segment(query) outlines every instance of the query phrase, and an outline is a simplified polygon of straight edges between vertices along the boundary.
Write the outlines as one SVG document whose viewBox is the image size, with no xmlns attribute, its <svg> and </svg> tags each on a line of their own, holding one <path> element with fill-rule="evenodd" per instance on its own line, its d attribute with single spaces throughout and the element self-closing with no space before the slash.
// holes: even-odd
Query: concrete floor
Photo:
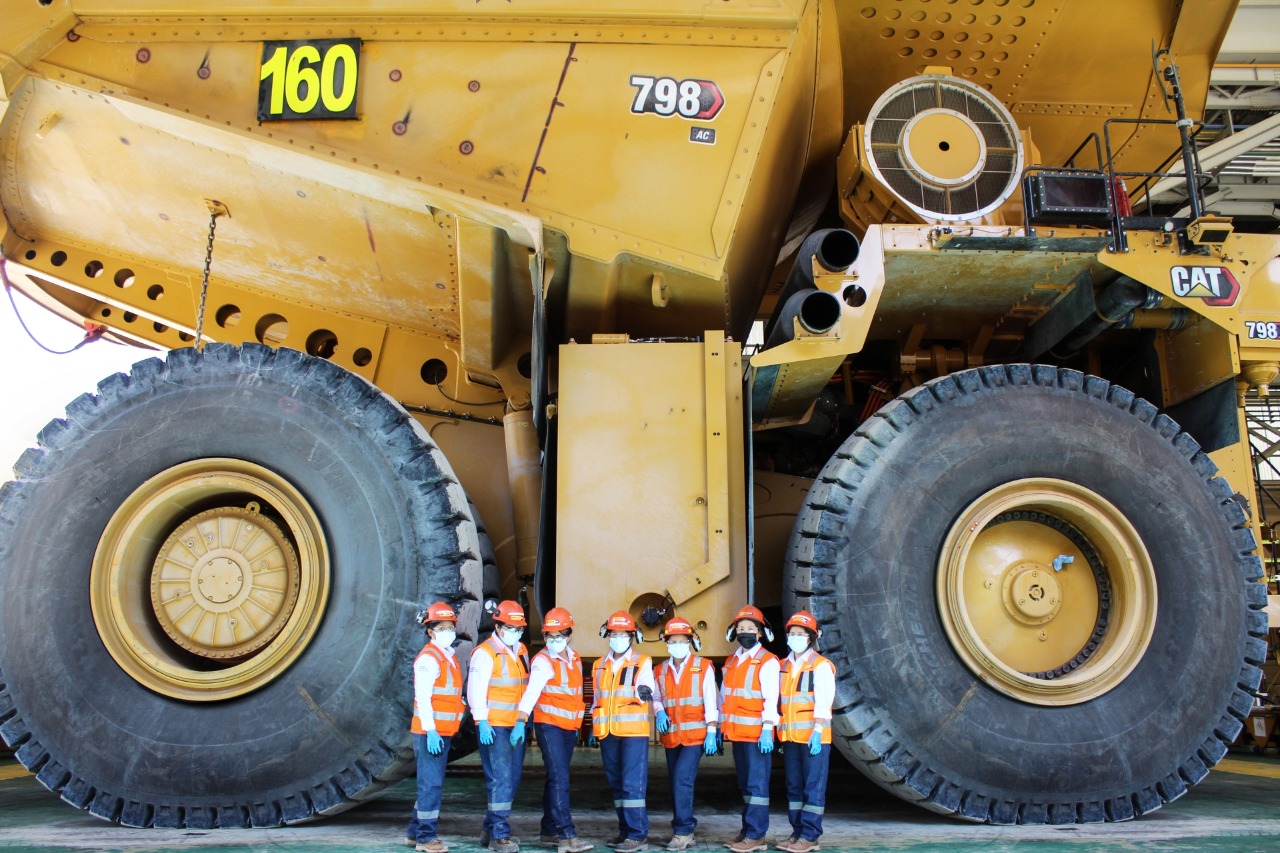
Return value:
<svg viewBox="0 0 1280 853">
<path fill-rule="evenodd" d="M 1233 751 L 1207 779 L 1183 799 L 1141 819 L 1120 824 L 1047 827 L 993 827 L 968 824 L 926 813 L 886 795 L 841 761 L 832 762 L 823 850 L 962 851 L 1064 851 L 1219 851 L 1280 850 L 1280 758 Z M 67 805 L 41 787 L 19 764 L 0 759 L 0 848 L 10 851 L 273 851 L 403 851 L 404 826 L 414 798 L 413 779 L 400 784 L 372 803 L 319 823 L 281 829 L 204 831 L 128 829 L 112 826 Z M 699 778 L 697 852 L 722 853 L 721 841 L 738 830 L 740 801 L 728 756 L 705 759 Z M 455 853 L 482 853 L 477 840 L 485 800 L 482 776 L 473 758 L 453 766 L 446 788 L 440 833 Z M 574 764 L 582 766 L 573 783 L 573 808 L 580 835 L 597 843 L 614 835 L 616 822 L 596 751 L 579 750 Z M 532 750 L 512 822 L 518 836 L 536 842 L 543 778 L 536 750 Z M 665 764 L 656 750 L 652 760 L 649 795 L 652 839 L 665 839 L 670 833 Z M 783 840 L 789 834 L 779 767 L 774 776 L 771 841 Z M 529 853 L 545 849 L 526 843 Z"/>
</svg>

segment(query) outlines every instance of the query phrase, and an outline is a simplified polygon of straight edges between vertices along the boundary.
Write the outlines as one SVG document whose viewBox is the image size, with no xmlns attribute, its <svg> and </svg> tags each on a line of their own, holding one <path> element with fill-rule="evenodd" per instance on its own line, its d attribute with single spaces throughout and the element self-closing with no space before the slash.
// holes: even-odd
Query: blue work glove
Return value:
<svg viewBox="0 0 1280 853">
<path fill-rule="evenodd" d="M 432 755 L 438 755 L 443 751 L 444 745 L 443 740 L 439 734 L 434 730 L 427 733 L 427 750 Z"/>
<path fill-rule="evenodd" d="M 773 733 L 771 728 L 763 728 L 758 741 L 758 746 L 761 753 L 765 754 L 772 753 L 774 746 Z"/>
<path fill-rule="evenodd" d="M 821 752 L 823 746 L 820 732 L 814 731 L 808 741 L 809 754 L 815 756 Z"/>
<path fill-rule="evenodd" d="M 590 748 L 598 748 L 599 744 L 599 739 L 593 734 L 588 737 L 587 746 Z"/>
<path fill-rule="evenodd" d="M 493 727 L 486 721 L 482 721 L 478 723 L 478 732 L 479 742 L 484 745 L 490 745 L 494 743 L 495 737 L 495 733 Z"/>
<path fill-rule="evenodd" d="M 516 720 L 509 737 L 509 744 L 514 747 L 525 740 L 525 733 L 526 725 L 525 721 Z M 484 732 L 483 727 L 481 733 L 481 739 L 483 743 Z M 492 730 L 490 727 L 490 737 L 492 740 Z M 487 724 L 480 725 L 487 727 Z"/>
<path fill-rule="evenodd" d="M 718 748 L 716 731 L 709 728 L 703 746 L 705 755 L 710 756 L 715 754 Z"/>
<path fill-rule="evenodd" d="M 656 718 L 657 730 L 659 734 L 665 734 L 669 732 L 671 728 L 669 715 L 663 710 L 657 712 Z"/>
</svg>

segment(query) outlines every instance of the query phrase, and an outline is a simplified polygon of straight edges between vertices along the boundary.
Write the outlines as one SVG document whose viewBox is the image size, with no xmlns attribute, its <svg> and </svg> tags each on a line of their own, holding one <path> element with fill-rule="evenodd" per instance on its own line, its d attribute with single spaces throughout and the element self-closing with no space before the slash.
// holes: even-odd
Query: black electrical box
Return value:
<svg viewBox="0 0 1280 853">
<path fill-rule="evenodd" d="M 1109 227 L 1111 220 L 1110 183 L 1105 174 L 1085 172 L 1040 172 L 1025 176 L 1023 183 L 1023 194 L 1029 220 L 1032 225 L 1071 225 Z"/>
</svg>

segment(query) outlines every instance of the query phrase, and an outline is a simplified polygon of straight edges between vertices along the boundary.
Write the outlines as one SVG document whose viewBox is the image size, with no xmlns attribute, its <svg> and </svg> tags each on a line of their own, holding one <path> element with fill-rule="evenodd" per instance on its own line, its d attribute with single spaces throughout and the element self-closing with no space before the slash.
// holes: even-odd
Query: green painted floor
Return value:
<svg viewBox="0 0 1280 853">
<path fill-rule="evenodd" d="M 828 851 L 1031 851 L 1141 851 L 1221 851 L 1280 850 L 1280 758 L 1233 752 L 1209 778 L 1179 801 L 1141 819 L 1120 824 L 1052 827 L 993 827 L 968 824 L 934 815 L 895 800 L 839 761 L 833 764 L 822 847 Z M 403 782 L 373 802 L 330 819 L 304 826 L 265 830 L 135 830 L 110 825 L 62 803 L 11 760 L 0 760 L 0 848 L 9 851 L 256 851 L 402 851 L 403 828 L 414 798 L 413 779 Z M 720 842 L 738 830 L 740 803 L 729 758 L 705 759 L 698 787 L 698 853 L 723 851 Z M 455 853 L 481 853 L 477 838 L 485 800 L 482 776 L 473 758 L 452 767 L 442 811 L 441 834 Z M 600 843 L 614 834 L 616 822 L 596 751 L 580 750 L 575 757 L 576 774 L 571 795 L 580 836 Z M 531 751 L 512 822 L 518 836 L 536 842 L 543 777 L 535 749 Z M 656 750 L 651 763 L 649 798 L 653 840 L 670 835 L 665 764 Z M 772 841 L 783 840 L 788 834 L 780 766 L 774 773 Z M 530 842 L 526 851 L 543 850 Z"/>
</svg>

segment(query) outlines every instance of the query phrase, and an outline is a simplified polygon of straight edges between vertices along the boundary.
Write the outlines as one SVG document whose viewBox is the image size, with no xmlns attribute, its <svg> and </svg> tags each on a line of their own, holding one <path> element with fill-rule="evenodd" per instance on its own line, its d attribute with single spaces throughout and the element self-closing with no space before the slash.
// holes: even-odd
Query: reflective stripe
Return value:
<svg viewBox="0 0 1280 853">
<path fill-rule="evenodd" d="M 489 709 L 508 710 L 518 710 L 518 703 L 489 702 L 488 705 Z"/>
<path fill-rule="evenodd" d="M 800 811 L 803 805 L 803 802 L 799 801 L 788 801 L 788 807 L 790 811 Z"/>
<path fill-rule="evenodd" d="M 497 686 L 501 687 L 510 686 L 523 686 L 526 680 L 521 678 L 501 678 L 497 679 L 490 679 L 489 683 L 490 687 Z"/>
<path fill-rule="evenodd" d="M 681 731 L 707 728 L 706 722 L 696 721 L 689 721 L 676 724 L 674 728 L 675 731 Z"/>
<path fill-rule="evenodd" d="M 726 717 L 722 717 L 722 720 L 740 725 L 755 726 L 761 726 L 761 718 L 739 716 L 735 715 L 731 715 Z"/>
<path fill-rule="evenodd" d="M 624 723 L 629 722 L 642 722 L 647 723 L 649 718 L 647 713 L 640 714 L 616 714 L 611 718 L 615 721 Z"/>
<path fill-rule="evenodd" d="M 646 808 L 646 802 L 644 799 L 634 800 L 629 800 L 625 799 L 614 802 L 622 808 Z"/>
<path fill-rule="evenodd" d="M 766 797 L 744 796 L 743 799 L 745 804 L 752 805 L 756 805 L 769 806 L 769 799 Z"/>
<path fill-rule="evenodd" d="M 419 820 L 427 820 L 438 819 L 440 814 L 439 810 L 429 812 L 417 811 L 416 815 Z"/>
<path fill-rule="evenodd" d="M 824 807 L 810 804 L 803 805 L 802 811 L 817 814 L 824 814 Z"/>
<path fill-rule="evenodd" d="M 726 697 L 738 697 L 748 699 L 764 699 L 764 692 L 746 688 L 736 689 L 732 688 L 726 688 L 725 693 Z"/>
<path fill-rule="evenodd" d="M 545 705 L 539 702 L 535 707 L 544 713 L 568 719 L 578 719 L 583 716 L 583 712 L 573 712 L 561 709 L 551 705 Z"/>
<path fill-rule="evenodd" d="M 554 686 L 548 685 L 543 688 L 543 693 L 567 695 L 572 695 L 577 692 L 574 688 L 568 687 Z"/>
<path fill-rule="evenodd" d="M 699 706 L 703 704 L 701 692 L 701 683 L 697 683 L 698 692 L 695 697 L 689 697 L 678 699 L 669 704 L 680 706 Z"/>
<path fill-rule="evenodd" d="M 512 802 L 499 803 L 487 803 L 487 809 L 494 812 L 499 811 L 510 811 L 512 807 Z"/>
</svg>

